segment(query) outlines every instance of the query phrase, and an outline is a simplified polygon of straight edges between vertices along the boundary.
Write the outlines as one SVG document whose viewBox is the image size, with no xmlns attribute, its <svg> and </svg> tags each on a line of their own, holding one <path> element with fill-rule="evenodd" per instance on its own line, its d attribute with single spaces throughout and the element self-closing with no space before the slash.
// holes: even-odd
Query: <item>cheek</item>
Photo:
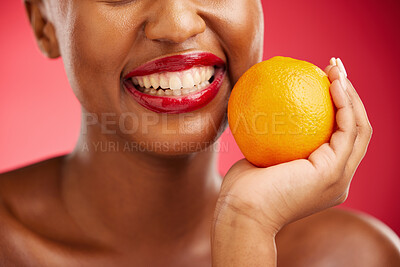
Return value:
<svg viewBox="0 0 400 267">
<path fill-rule="evenodd" d="M 223 2 L 220 7 L 221 11 L 218 16 L 219 18 L 214 25 L 222 39 L 223 44 L 229 59 L 229 72 L 232 83 L 235 84 L 242 74 L 253 65 L 261 61 L 262 60 L 263 44 L 264 27 L 263 12 L 261 2 L 257 0 L 229 0 Z"/>
<path fill-rule="evenodd" d="M 124 10 L 124 12 L 112 10 L 108 7 L 91 1 L 80 1 L 79 7 L 76 7 L 77 13 L 69 31 L 69 42 L 62 42 L 66 44 L 62 49 L 63 58 L 71 85 L 78 98 L 82 104 L 87 110 L 95 112 L 96 109 L 115 108 L 119 104 L 120 84 L 120 76 L 127 59 L 127 55 L 137 34 L 133 31 L 138 28 L 131 25 L 135 22 L 131 19 L 135 15 L 129 10 Z"/>
</svg>

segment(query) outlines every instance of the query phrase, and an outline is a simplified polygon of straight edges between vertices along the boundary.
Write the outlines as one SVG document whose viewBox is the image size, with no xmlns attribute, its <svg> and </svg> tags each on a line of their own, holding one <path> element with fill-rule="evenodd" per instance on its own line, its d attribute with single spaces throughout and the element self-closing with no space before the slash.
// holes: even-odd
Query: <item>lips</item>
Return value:
<svg viewBox="0 0 400 267">
<path fill-rule="evenodd" d="M 193 111 L 205 106 L 216 96 L 221 86 L 225 76 L 225 66 L 224 61 L 215 55 L 210 53 L 205 53 L 194 52 L 161 58 L 145 63 L 132 71 L 124 77 L 123 83 L 125 87 L 135 100 L 144 107 L 152 111 L 159 113 L 181 113 Z M 184 77 L 182 83 L 179 77 Z"/>
</svg>

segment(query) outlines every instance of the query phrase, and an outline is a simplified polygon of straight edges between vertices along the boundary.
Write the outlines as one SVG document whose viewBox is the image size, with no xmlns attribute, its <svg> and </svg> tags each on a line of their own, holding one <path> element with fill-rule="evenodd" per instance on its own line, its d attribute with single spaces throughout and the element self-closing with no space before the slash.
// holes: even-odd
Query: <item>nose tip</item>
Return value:
<svg viewBox="0 0 400 267">
<path fill-rule="evenodd" d="M 170 3 L 162 7 L 159 12 L 154 13 L 153 17 L 149 19 L 145 26 L 145 34 L 148 39 L 158 41 L 164 41 L 176 43 L 180 43 L 205 31 L 206 25 L 205 21 L 198 15 L 196 11 L 189 7 L 185 7 L 183 1 L 171 1 L 175 3 L 165 1 Z"/>
</svg>

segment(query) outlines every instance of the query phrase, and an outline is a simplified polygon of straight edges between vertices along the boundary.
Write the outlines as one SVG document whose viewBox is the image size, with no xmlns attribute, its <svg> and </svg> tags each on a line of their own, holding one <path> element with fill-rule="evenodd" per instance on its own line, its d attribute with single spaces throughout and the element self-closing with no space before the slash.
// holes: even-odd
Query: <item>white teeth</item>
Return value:
<svg viewBox="0 0 400 267">
<path fill-rule="evenodd" d="M 137 77 L 138 81 L 140 87 L 144 87 L 143 78 L 141 77 Z"/>
<path fill-rule="evenodd" d="M 207 79 L 204 79 L 208 81 L 213 75 L 214 73 L 214 68 L 210 67 L 207 67 L 206 76 L 205 78 Z"/>
<path fill-rule="evenodd" d="M 182 83 L 180 78 L 176 75 L 171 75 L 170 79 L 169 80 L 169 87 L 171 90 L 175 90 L 183 88 L 182 87 Z"/>
<path fill-rule="evenodd" d="M 180 96 L 181 94 L 181 90 L 174 90 L 173 89 L 172 94 L 176 96 Z"/>
<path fill-rule="evenodd" d="M 200 84 L 202 80 L 201 81 L 201 77 L 198 70 L 195 70 L 194 77 L 194 81 L 196 85 Z"/>
<path fill-rule="evenodd" d="M 156 73 L 145 76 L 132 77 L 132 83 L 136 86 L 138 86 L 140 91 L 151 95 L 164 96 L 170 96 L 172 95 L 177 96 L 190 94 L 203 89 L 209 85 L 209 81 L 215 72 L 214 66 L 198 66 L 187 70 L 178 72 L 168 72 Z M 163 89 L 157 89 L 161 87 Z"/>
<path fill-rule="evenodd" d="M 147 94 L 159 96 L 179 96 L 191 94 L 201 90 L 208 86 L 210 84 L 208 81 L 204 81 L 198 85 L 190 88 L 184 88 L 172 90 L 170 89 L 162 90 L 164 89 L 159 89 L 157 90 L 153 88 L 141 88 L 140 90 L 145 93 Z"/>
<path fill-rule="evenodd" d="M 187 73 L 185 74 L 184 75 L 182 81 L 182 86 L 185 88 L 191 88 L 196 84 L 197 84 L 194 80 L 192 75 L 191 73 Z"/>
<path fill-rule="evenodd" d="M 201 89 L 202 89 L 206 87 L 210 84 L 208 81 L 205 81 L 203 82 L 199 85 L 200 90 Z"/>
<path fill-rule="evenodd" d="M 157 74 L 154 74 L 150 76 L 150 80 L 151 86 L 155 89 L 157 89 L 159 86 L 159 79 Z"/>
<path fill-rule="evenodd" d="M 164 75 L 166 74 L 160 74 L 160 87 L 164 89 L 169 88 L 169 82 L 166 76 Z"/>
<path fill-rule="evenodd" d="M 143 81 L 144 85 L 146 88 L 150 88 L 151 86 L 151 85 L 150 81 L 149 76 L 143 76 Z"/>
<path fill-rule="evenodd" d="M 206 70 L 205 69 L 207 68 L 203 67 L 201 69 L 201 81 L 205 81 L 207 79 L 205 78 L 206 76 L 205 73 L 206 75 Z"/>
</svg>

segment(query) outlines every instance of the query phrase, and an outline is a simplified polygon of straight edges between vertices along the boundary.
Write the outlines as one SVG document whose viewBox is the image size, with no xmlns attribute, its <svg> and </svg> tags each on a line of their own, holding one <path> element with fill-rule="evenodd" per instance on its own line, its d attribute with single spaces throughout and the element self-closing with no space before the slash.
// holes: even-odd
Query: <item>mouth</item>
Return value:
<svg viewBox="0 0 400 267">
<path fill-rule="evenodd" d="M 205 106 L 216 96 L 221 86 L 225 76 L 225 65 L 224 61 L 215 55 L 210 53 L 200 52 L 189 53 L 160 58 L 141 65 L 123 78 L 123 83 L 126 89 L 139 104 L 152 111 L 159 113 L 181 113 L 193 111 Z"/>
</svg>

